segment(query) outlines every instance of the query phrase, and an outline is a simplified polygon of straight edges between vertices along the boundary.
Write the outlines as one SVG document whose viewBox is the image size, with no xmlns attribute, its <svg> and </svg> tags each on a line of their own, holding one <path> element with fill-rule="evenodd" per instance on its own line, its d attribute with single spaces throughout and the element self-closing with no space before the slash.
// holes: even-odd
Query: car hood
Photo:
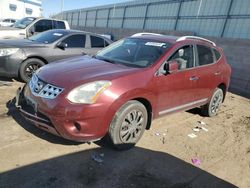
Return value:
<svg viewBox="0 0 250 188">
<path fill-rule="evenodd" d="M 45 44 L 41 43 L 40 43 L 26 39 L 2 39 L 4 40 L 0 40 L 0 48 L 6 48 L 6 47 L 8 48 L 13 47 L 18 48 L 35 47 L 41 47 L 46 46 Z"/>
<path fill-rule="evenodd" d="M 16 38 L 25 38 L 25 31 L 26 30 L 17 28 L 9 27 L 0 27 L 0 39 Z"/>
<path fill-rule="evenodd" d="M 76 57 L 52 63 L 42 67 L 37 72 L 38 77 L 42 80 L 48 83 L 64 88 L 72 88 L 79 85 L 89 82 L 99 80 L 112 80 L 120 76 L 124 76 L 139 70 L 139 68 L 128 67 L 123 65 L 110 63 L 100 60 L 92 58 L 89 56 L 79 56 L 81 57 Z"/>
<path fill-rule="evenodd" d="M 19 30 L 19 31 L 23 29 L 11 27 L 0 27 L 0 32 L 3 31 L 15 31 Z M 6 22 L 1 22 L 4 23 Z"/>
</svg>

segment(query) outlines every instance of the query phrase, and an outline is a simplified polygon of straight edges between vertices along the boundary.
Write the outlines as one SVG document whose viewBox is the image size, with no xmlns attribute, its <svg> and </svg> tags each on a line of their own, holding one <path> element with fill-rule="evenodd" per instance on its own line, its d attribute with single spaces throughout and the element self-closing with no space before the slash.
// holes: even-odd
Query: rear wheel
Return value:
<svg viewBox="0 0 250 188">
<path fill-rule="evenodd" d="M 21 65 L 19 72 L 19 75 L 21 79 L 25 82 L 28 82 L 31 78 L 34 72 L 38 69 L 44 65 L 45 65 L 45 63 L 39 59 L 34 58 L 30 58 L 30 59 L 25 60 Z"/>
<path fill-rule="evenodd" d="M 123 105 L 116 113 L 114 116 L 109 129 L 109 135 L 111 139 L 114 146 L 118 149 L 122 150 L 129 149 L 135 145 L 139 140 L 144 132 L 147 124 L 148 118 L 147 110 L 143 104 L 137 101 L 133 100 L 131 100 Z"/>
<path fill-rule="evenodd" d="M 215 92 L 214 92 L 212 97 L 209 103 L 204 106 L 201 108 L 202 112 L 203 115 L 211 117 L 217 115 L 219 109 L 223 101 L 224 96 L 223 93 L 222 89 L 218 88 L 216 88 Z"/>
</svg>

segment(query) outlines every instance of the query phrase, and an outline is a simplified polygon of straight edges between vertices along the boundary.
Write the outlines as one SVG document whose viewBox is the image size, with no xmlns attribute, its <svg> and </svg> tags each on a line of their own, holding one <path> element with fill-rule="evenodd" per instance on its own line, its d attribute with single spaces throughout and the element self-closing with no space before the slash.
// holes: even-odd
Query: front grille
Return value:
<svg viewBox="0 0 250 188">
<path fill-rule="evenodd" d="M 43 98 L 52 99 L 56 98 L 63 90 L 63 88 L 58 87 L 51 84 L 49 84 L 39 79 L 36 74 L 33 74 L 33 75 L 29 83 L 29 87 L 31 91 L 35 96 L 39 96 Z"/>
</svg>

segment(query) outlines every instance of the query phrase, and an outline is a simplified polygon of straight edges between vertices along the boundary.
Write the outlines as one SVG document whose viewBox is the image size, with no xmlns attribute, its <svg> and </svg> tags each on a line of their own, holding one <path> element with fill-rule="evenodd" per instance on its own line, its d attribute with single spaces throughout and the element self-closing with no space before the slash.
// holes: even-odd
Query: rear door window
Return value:
<svg viewBox="0 0 250 188">
<path fill-rule="evenodd" d="M 52 21 L 50 20 L 40 20 L 34 24 L 35 33 L 36 32 L 41 32 L 46 31 L 52 29 Z"/>
<path fill-rule="evenodd" d="M 198 57 L 198 65 L 201 66 L 210 64 L 214 63 L 214 60 L 212 50 L 211 48 L 201 45 L 197 45 Z"/>
<path fill-rule="evenodd" d="M 64 22 L 60 21 L 54 21 L 55 26 L 54 24 L 55 29 L 66 29 L 65 24 Z"/>
<path fill-rule="evenodd" d="M 85 46 L 86 39 L 86 35 L 78 34 L 74 34 L 76 35 L 72 35 L 68 37 L 61 42 L 63 42 L 67 44 L 67 48 L 84 48 Z"/>
<path fill-rule="evenodd" d="M 102 48 L 106 46 L 105 42 L 103 38 L 94 36 L 90 36 L 91 43 L 91 47 L 94 48 Z"/>
</svg>

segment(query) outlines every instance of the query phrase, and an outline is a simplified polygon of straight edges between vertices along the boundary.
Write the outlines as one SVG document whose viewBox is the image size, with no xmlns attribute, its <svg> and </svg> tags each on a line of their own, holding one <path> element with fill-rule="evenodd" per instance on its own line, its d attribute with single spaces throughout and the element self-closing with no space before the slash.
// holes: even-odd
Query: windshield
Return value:
<svg viewBox="0 0 250 188">
<path fill-rule="evenodd" d="M 43 43 L 48 44 L 52 43 L 56 41 L 61 38 L 67 34 L 68 33 L 64 31 L 50 30 L 48 31 L 46 31 L 38 34 L 31 37 L 29 37 L 29 41 L 30 40 Z"/>
<path fill-rule="evenodd" d="M 36 18 L 27 17 L 25 18 L 24 18 L 20 20 L 18 20 L 18 21 L 14 23 L 12 27 L 17 28 L 24 29 L 25 28 L 32 23 L 35 19 Z"/>
<path fill-rule="evenodd" d="M 131 38 L 127 38 L 114 43 L 97 53 L 96 58 L 99 59 L 113 63 L 117 63 L 135 67 L 147 67 L 151 65 L 158 60 L 161 55 L 163 55 L 170 45 L 170 43 L 155 41 L 156 40 L 143 39 Z"/>
</svg>

